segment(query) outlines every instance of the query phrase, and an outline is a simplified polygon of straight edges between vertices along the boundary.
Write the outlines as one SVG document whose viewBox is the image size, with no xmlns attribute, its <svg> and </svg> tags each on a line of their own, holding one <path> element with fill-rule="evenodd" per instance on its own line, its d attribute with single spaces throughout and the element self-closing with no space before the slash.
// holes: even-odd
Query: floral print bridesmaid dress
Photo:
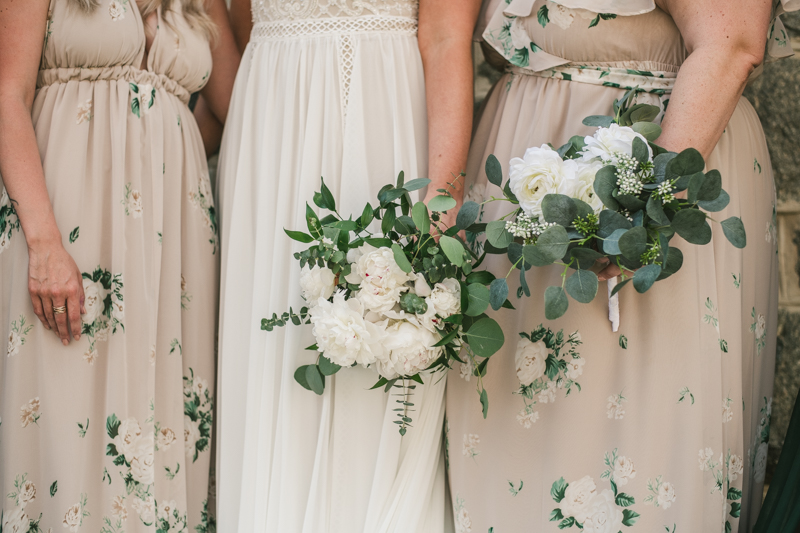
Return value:
<svg viewBox="0 0 800 533">
<path fill-rule="evenodd" d="M 67 347 L 34 316 L 27 288 L 27 246 L 6 189 L 0 189 L 0 328 L 7 339 L 0 369 L 0 492 L 2 496 L 2 532 L 70 531 L 104 533 L 214 531 L 213 518 L 207 513 L 212 430 L 215 326 L 217 301 L 216 222 L 201 137 L 187 104 L 190 93 L 202 88 L 212 67 L 208 39 L 188 24 L 177 1 L 168 13 L 158 12 L 158 27 L 143 69 L 146 36 L 135 0 L 104 0 L 89 14 L 65 0 L 52 0 L 32 117 L 48 189 L 65 246 L 82 270 L 86 312 L 81 339 Z"/>
</svg>

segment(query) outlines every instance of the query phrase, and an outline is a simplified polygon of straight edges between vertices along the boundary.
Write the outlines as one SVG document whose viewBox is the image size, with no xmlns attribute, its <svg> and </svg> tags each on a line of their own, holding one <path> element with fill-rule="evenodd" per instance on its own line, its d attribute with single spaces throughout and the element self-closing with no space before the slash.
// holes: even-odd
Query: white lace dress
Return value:
<svg viewBox="0 0 800 533">
<path fill-rule="evenodd" d="M 290 327 L 267 333 L 260 330 L 261 318 L 304 304 L 299 295 L 299 267 L 291 254 L 299 249 L 284 233 L 283 228 L 305 229 L 305 210 L 323 175 L 342 213 L 360 212 L 367 201 L 375 202 L 377 192 L 403 169 L 408 179 L 426 176 L 427 143 L 423 71 L 416 38 L 417 1 L 411 0 L 259 0 L 252 3 L 255 26 L 238 75 L 222 151 L 219 179 L 219 203 L 221 210 L 222 278 L 218 431 L 218 530 L 227 533 L 439 532 L 444 530 L 444 473 L 442 441 L 444 382 L 424 386 L 415 391 L 414 426 L 402 440 L 396 429 L 393 399 L 378 391 L 367 390 L 378 378 L 374 371 L 355 367 L 334 376 L 321 397 L 300 387 L 292 378 L 297 366 L 313 362 L 316 353 L 304 349 L 313 343 L 310 326 Z"/>
</svg>

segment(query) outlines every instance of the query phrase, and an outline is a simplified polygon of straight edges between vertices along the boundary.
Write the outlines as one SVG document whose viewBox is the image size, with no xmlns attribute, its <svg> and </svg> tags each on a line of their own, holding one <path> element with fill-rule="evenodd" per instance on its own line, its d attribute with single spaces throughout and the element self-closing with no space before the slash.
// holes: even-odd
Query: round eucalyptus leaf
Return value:
<svg viewBox="0 0 800 533">
<path fill-rule="evenodd" d="M 325 376 L 329 376 L 334 374 L 338 372 L 342 368 L 341 366 L 331 362 L 328 358 L 323 355 L 320 356 L 318 364 L 320 372 Z"/>
<path fill-rule="evenodd" d="M 556 259 L 553 259 L 547 254 L 541 250 L 538 246 L 532 245 L 525 245 L 523 248 L 523 255 L 526 265 L 539 266 L 537 267 L 551 265 Z"/>
<path fill-rule="evenodd" d="M 662 200 L 650 195 L 646 205 L 646 209 L 648 216 L 660 225 L 669 225 L 670 222 L 664 211 Z"/>
<path fill-rule="evenodd" d="M 649 161 L 650 157 L 650 150 L 645 141 L 638 137 L 634 137 L 632 143 L 632 157 L 641 163 L 645 163 Z"/>
<path fill-rule="evenodd" d="M 549 320 L 554 320 L 564 315 L 568 308 L 569 303 L 565 292 L 561 287 L 555 286 L 549 286 L 545 291 L 545 317 Z"/>
<path fill-rule="evenodd" d="M 643 293 L 650 289 L 661 273 L 661 266 L 654 264 L 647 265 L 639 269 L 634 273 L 633 280 L 633 285 L 637 292 Z"/>
<path fill-rule="evenodd" d="M 485 311 L 489 305 L 490 301 L 490 290 L 485 285 L 474 283 L 467 286 L 469 303 L 467 309 L 463 312 L 468 316 L 477 317 Z"/>
<path fill-rule="evenodd" d="M 604 257 L 603 255 L 593 249 L 585 247 L 575 247 L 570 252 L 570 256 L 576 261 L 576 265 L 578 269 L 584 270 L 592 268 L 596 262 L 598 260 Z"/>
<path fill-rule="evenodd" d="M 485 165 L 485 171 L 489 182 L 500 188 L 502 185 L 502 166 L 496 157 L 492 154 L 490 154 L 487 159 Z"/>
<path fill-rule="evenodd" d="M 473 201 L 469 201 L 464 203 L 457 214 L 456 225 L 459 229 L 466 229 L 472 225 L 478 218 L 480 210 L 480 205 Z"/>
<path fill-rule="evenodd" d="M 312 390 L 306 379 L 306 371 L 308 367 L 314 365 L 304 365 L 297 368 L 294 374 L 294 379 L 304 388 L 308 390 Z"/>
<path fill-rule="evenodd" d="M 632 129 L 643 136 L 649 141 L 654 141 L 658 139 L 662 132 L 662 128 L 658 125 L 651 122 L 636 122 L 632 125 Z"/>
<path fill-rule="evenodd" d="M 569 295 L 577 301 L 581 303 L 589 303 L 594 299 L 598 291 L 598 277 L 594 272 L 587 270 L 577 270 L 566 280 L 565 287 Z"/>
<path fill-rule="evenodd" d="M 726 238 L 736 247 L 740 249 L 746 247 L 746 236 L 745 229 L 741 220 L 739 217 L 730 217 L 721 223 Z"/>
<path fill-rule="evenodd" d="M 516 268 L 524 269 L 526 270 L 530 269 L 533 265 L 524 260 L 520 261 L 523 257 L 523 245 L 516 242 L 511 242 L 508 247 L 508 256 L 510 261 L 512 265 L 516 265 Z"/>
<path fill-rule="evenodd" d="M 647 232 L 644 227 L 639 226 L 631 229 L 626 232 L 620 237 L 618 245 L 623 256 L 630 260 L 637 261 L 647 248 Z"/>
<path fill-rule="evenodd" d="M 415 225 L 423 235 L 428 234 L 430 230 L 430 221 L 428 207 L 421 201 L 414 204 L 412 208 L 412 219 Z"/>
<path fill-rule="evenodd" d="M 576 209 L 575 217 L 579 217 L 584 218 L 588 215 L 594 213 L 594 209 L 590 205 L 583 201 L 575 198 L 571 198 L 571 200 L 574 205 Z M 570 225 L 572 222 L 570 220 Z"/>
<path fill-rule="evenodd" d="M 561 226 L 550 226 L 537 238 L 536 248 L 542 252 L 547 257 L 552 259 L 552 261 L 556 261 L 564 257 L 567 252 L 570 242 L 566 229 Z"/>
<path fill-rule="evenodd" d="M 667 172 L 679 176 L 689 176 L 698 172 L 702 172 L 705 166 L 704 160 L 701 154 L 695 148 L 688 148 L 680 153 L 668 163 Z"/>
<path fill-rule="evenodd" d="M 697 209 L 683 209 L 675 215 L 672 221 L 671 226 L 677 233 L 689 243 L 703 245 L 711 241 L 711 229 L 707 222 L 705 213 Z"/>
<path fill-rule="evenodd" d="M 662 271 L 657 281 L 665 279 L 678 271 L 682 267 L 683 261 L 683 254 L 678 248 L 670 247 L 668 251 L 666 259 L 663 263 L 662 267 Z"/>
<path fill-rule="evenodd" d="M 542 210 L 545 221 L 558 224 L 562 226 L 570 226 L 575 218 L 577 211 L 576 207 L 571 198 L 565 195 L 557 194 L 547 194 L 542 201 Z"/>
<path fill-rule="evenodd" d="M 496 248 L 501 249 L 507 248 L 514 238 L 512 234 L 506 230 L 506 222 L 502 220 L 493 220 L 487 224 L 486 231 L 488 241 Z"/>
<path fill-rule="evenodd" d="M 629 229 L 633 226 L 630 221 L 618 212 L 606 209 L 602 211 L 599 216 L 599 228 L 597 233 L 599 237 L 606 238 L 612 234 L 616 229 Z"/>
<path fill-rule="evenodd" d="M 679 155 L 673 152 L 665 152 L 654 157 L 654 176 L 656 183 L 662 183 L 667 177 L 667 167 L 670 161 Z"/>
<path fill-rule="evenodd" d="M 319 395 L 323 394 L 324 388 L 324 377 L 317 366 L 318 365 L 307 365 L 305 373 L 305 378 L 307 383 L 312 391 Z"/>
<path fill-rule="evenodd" d="M 702 201 L 698 202 L 699 207 L 707 211 L 712 212 L 718 212 L 723 210 L 728 205 L 730 201 L 730 197 L 725 190 L 721 190 L 719 195 L 716 199 L 709 201 Z"/>
<path fill-rule="evenodd" d="M 617 181 L 616 170 L 614 166 L 609 165 L 602 168 L 597 172 L 593 186 L 594 190 L 598 197 L 608 209 L 616 211 L 620 206 L 612 194 L 617 187 Z"/>
<path fill-rule="evenodd" d="M 466 337 L 470 347 L 475 354 L 481 357 L 489 357 L 498 351 L 504 345 L 504 337 L 502 329 L 495 320 L 487 317 L 480 319 L 472 324 L 466 331 Z"/>
<path fill-rule="evenodd" d="M 439 244 L 446 257 L 456 266 L 462 266 L 464 263 L 464 248 L 461 242 L 454 238 L 444 235 L 440 237 Z"/>
<path fill-rule="evenodd" d="M 457 204 L 456 200 L 450 196 L 444 195 L 440 195 L 434 197 L 429 201 L 428 206 L 431 211 L 441 212 L 445 212 L 449 210 L 454 208 Z"/>
<path fill-rule="evenodd" d="M 491 307 L 495 310 L 499 310 L 505 302 L 508 296 L 509 288 L 505 278 L 497 278 L 491 282 L 489 290 L 490 294 L 489 298 Z"/>
<path fill-rule="evenodd" d="M 646 203 L 637 197 L 632 195 L 619 194 L 616 198 L 617 202 L 621 205 L 626 209 L 632 213 L 645 209 Z"/>
<path fill-rule="evenodd" d="M 603 250 L 606 254 L 613 255 L 619 255 L 622 253 L 619 247 L 619 241 L 622 236 L 629 230 L 623 229 L 617 229 L 603 241 Z"/>
</svg>

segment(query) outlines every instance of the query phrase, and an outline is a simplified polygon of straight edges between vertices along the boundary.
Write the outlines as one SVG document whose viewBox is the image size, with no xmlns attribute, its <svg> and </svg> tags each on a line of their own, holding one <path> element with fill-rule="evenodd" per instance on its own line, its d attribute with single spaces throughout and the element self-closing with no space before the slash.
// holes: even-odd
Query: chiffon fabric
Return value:
<svg viewBox="0 0 800 533">
<path fill-rule="evenodd" d="M 508 339 L 483 379 L 491 404 L 487 420 L 478 411 L 471 368 L 456 369 L 448 377 L 446 438 L 456 531 L 556 531 L 560 529 L 612 533 L 620 531 L 750 531 L 761 505 L 769 432 L 777 318 L 776 198 L 769 155 L 759 120 L 751 105 L 742 98 L 706 166 L 719 170 L 732 202 L 721 212 L 710 215 L 717 221 L 740 215 L 749 239 L 743 251 L 732 247 L 715 224 L 711 244 L 699 248 L 676 237 L 670 242 L 684 253 L 683 269 L 642 295 L 627 287 L 619 294 L 621 321 L 619 332 L 612 333 L 605 282 L 592 304 L 571 303 L 566 315 L 552 322 L 544 319 L 544 291 L 549 285 L 561 285 L 562 266 L 535 268 L 526 274 L 532 297 L 513 301 L 517 309 L 495 313 Z M 671 17 L 653 6 L 643 14 L 624 16 L 569 7 L 567 2 L 490 2 L 482 30 L 485 50 L 508 71 L 491 89 L 475 132 L 467 169 L 471 198 L 499 197 L 502 192 L 489 182 L 482 168 L 489 154 L 497 155 L 507 177 L 509 160 L 547 142 L 559 147 L 574 134 L 591 135 L 594 129 L 581 124 L 586 115 L 611 115 L 613 101 L 636 86 L 636 102 L 653 104 L 668 112 L 672 84 L 686 55 L 683 40 Z M 520 394 L 521 380 L 530 381 L 536 349 L 565 362 L 565 376 L 527 398 Z M 483 264 L 498 276 L 505 276 L 510 267 L 507 257 L 494 255 Z M 507 204 L 494 202 L 486 204 L 482 220 L 496 220 L 511 210 Z M 532 349 L 517 352 L 518 333 L 538 331 Z"/>
<path fill-rule="evenodd" d="M 218 522 L 221 532 L 409 532 L 442 532 L 445 519 L 442 433 L 444 410 L 444 380 L 428 382 L 414 391 L 414 425 L 402 439 L 396 426 L 395 398 L 370 388 L 379 378 L 373 369 L 347 368 L 327 380 L 322 397 L 301 387 L 293 377 L 298 366 L 315 362 L 317 353 L 304 349 L 315 343 L 310 326 L 287 326 L 268 333 L 259 329 L 262 318 L 303 306 L 299 287 L 300 267 L 292 255 L 303 247 L 286 236 L 283 228 L 306 230 L 305 211 L 322 176 L 335 197 L 339 213 L 359 215 L 368 201 L 375 204 L 378 190 L 404 170 L 406 180 L 425 176 L 427 162 L 425 96 L 422 66 L 416 38 L 417 2 L 410 0 L 303 0 L 269 0 L 252 3 L 255 25 L 238 74 L 222 150 L 219 175 L 222 242 L 222 287 L 220 329 Z"/>
<path fill-rule="evenodd" d="M 158 12 L 157 30 L 144 67 L 145 33 L 135 1 L 103 0 L 89 14 L 67 0 L 51 0 L 33 111 L 33 123 L 47 187 L 64 244 L 83 274 L 86 311 L 81 339 L 66 346 L 35 317 L 28 291 L 28 256 L 25 238 L 4 187 L 0 207 L 0 325 L 8 343 L 0 367 L 0 485 L 3 497 L 3 531 L 82 531 L 123 532 L 213 530 L 213 518 L 208 513 L 217 285 L 215 218 L 202 141 L 188 104 L 189 94 L 202 88 L 212 66 L 208 38 L 184 19 L 179 1 L 167 14 Z"/>
</svg>

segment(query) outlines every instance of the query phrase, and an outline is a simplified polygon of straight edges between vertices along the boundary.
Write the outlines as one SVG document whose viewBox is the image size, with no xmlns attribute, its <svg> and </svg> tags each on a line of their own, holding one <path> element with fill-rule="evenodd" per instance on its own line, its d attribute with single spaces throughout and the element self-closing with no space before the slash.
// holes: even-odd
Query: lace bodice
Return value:
<svg viewBox="0 0 800 533">
<path fill-rule="evenodd" d="M 288 21 L 311 19 L 348 18 L 370 16 L 397 17 L 417 18 L 418 0 L 252 0 L 252 10 L 254 23 L 265 22 Z"/>
</svg>

